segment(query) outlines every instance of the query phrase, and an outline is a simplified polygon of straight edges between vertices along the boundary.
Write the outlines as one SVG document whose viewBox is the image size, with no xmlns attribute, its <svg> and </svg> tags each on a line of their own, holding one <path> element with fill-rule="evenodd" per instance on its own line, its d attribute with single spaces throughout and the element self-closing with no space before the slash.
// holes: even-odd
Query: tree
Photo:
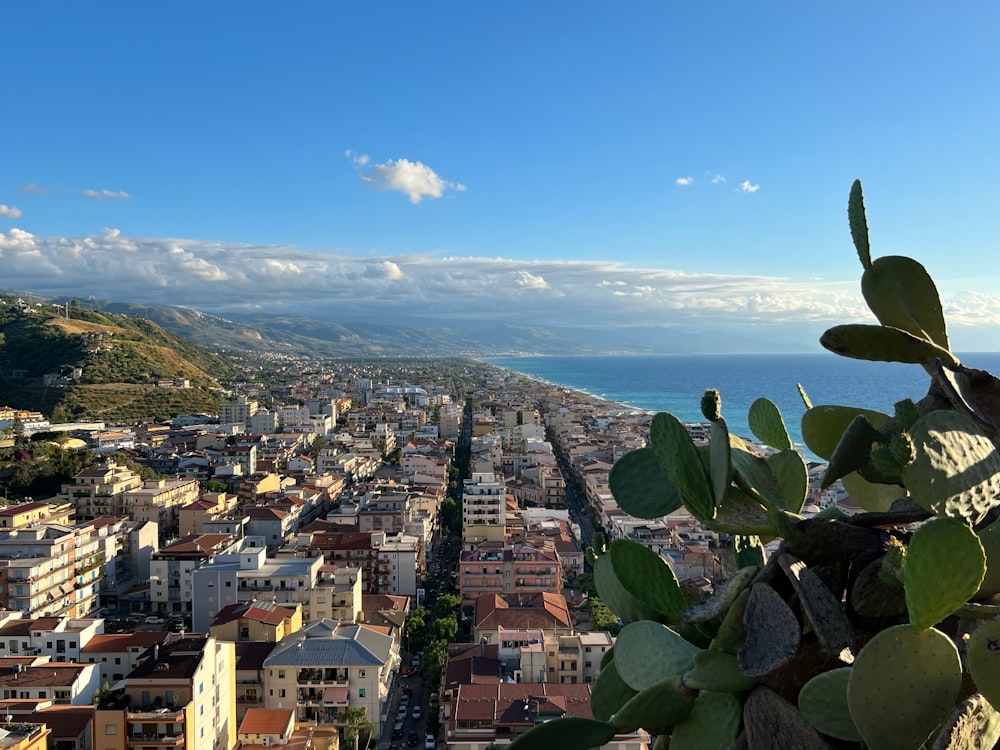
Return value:
<svg viewBox="0 0 1000 750">
<path fill-rule="evenodd" d="M 376 729 L 375 725 L 368 719 L 366 709 L 367 708 L 363 707 L 348 707 L 344 712 L 345 723 L 344 730 L 344 739 L 353 743 L 354 750 L 358 750 L 360 735 L 370 736 Z"/>
<path fill-rule="evenodd" d="M 209 479 L 200 483 L 200 486 L 205 490 L 209 492 L 222 493 L 228 492 L 228 484 L 224 481 L 216 479 Z"/>
<path fill-rule="evenodd" d="M 446 642 L 453 642 L 457 636 L 458 630 L 458 621 L 453 615 L 448 617 L 438 618 L 434 620 L 433 627 L 434 638 L 437 640 L 442 640 Z"/>
</svg>

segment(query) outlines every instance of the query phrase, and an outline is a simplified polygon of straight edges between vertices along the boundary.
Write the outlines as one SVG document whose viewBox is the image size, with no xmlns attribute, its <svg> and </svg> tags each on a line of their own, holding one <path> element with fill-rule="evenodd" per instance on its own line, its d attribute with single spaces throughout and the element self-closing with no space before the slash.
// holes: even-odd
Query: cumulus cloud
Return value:
<svg viewBox="0 0 1000 750">
<path fill-rule="evenodd" d="M 694 178 L 689 176 L 687 177 L 680 177 L 675 180 L 675 184 L 678 186 L 688 186 L 694 183 Z"/>
<path fill-rule="evenodd" d="M 37 195 L 46 195 L 50 194 L 48 189 L 36 182 L 32 181 L 19 187 L 19 191 L 23 193 Z"/>
<path fill-rule="evenodd" d="M 93 200 L 118 200 L 129 199 L 133 196 L 124 191 L 114 191 L 106 189 L 96 190 L 87 188 L 81 192 L 86 197 Z"/>
<path fill-rule="evenodd" d="M 755 193 L 761 187 L 757 184 L 752 184 L 748 179 L 739 185 L 739 188 L 741 192 L 749 194 Z"/>
<path fill-rule="evenodd" d="M 716 174 L 710 179 L 711 184 L 722 184 L 726 182 L 726 178 L 720 174 Z"/>
<path fill-rule="evenodd" d="M 8 218 L 15 219 L 21 217 L 24 213 L 18 208 L 13 206 L 9 206 L 5 204 L 0 204 L 0 218 Z"/>
<path fill-rule="evenodd" d="M 533 289 L 547 289 L 551 286 L 542 276 L 534 274 L 524 270 L 519 270 L 516 275 L 516 283 L 519 287 Z"/>
<path fill-rule="evenodd" d="M 358 154 L 349 149 L 344 154 L 358 170 L 359 176 L 363 183 L 386 190 L 396 191 L 407 195 L 412 204 L 418 204 L 425 198 L 439 199 L 448 191 L 464 192 L 468 187 L 463 183 L 447 181 L 442 178 L 430 167 L 419 161 L 411 161 L 405 158 L 391 159 L 381 163 L 371 164 L 368 155 Z"/>
</svg>

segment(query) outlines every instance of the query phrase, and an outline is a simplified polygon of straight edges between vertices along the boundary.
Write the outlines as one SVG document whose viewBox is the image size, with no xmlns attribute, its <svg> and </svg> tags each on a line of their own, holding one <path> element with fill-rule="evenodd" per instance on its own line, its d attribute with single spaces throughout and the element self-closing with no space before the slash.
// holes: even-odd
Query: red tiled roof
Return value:
<svg viewBox="0 0 1000 750">
<path fill-rule="evenodd" d="M 283 734 L 290 729 L 294 729 L 293 716 L 295 712 L 291 709 L 275 709 L 249 708 L 238 730 L 238 734 L 256 734 L 279 735 Z"/>
<path fill-rule="evenodd" d="M 294 615 L 295 610 L 270 603 L 253 601 L 248 603 L 239 603 L 228 606 L 219 611 L 212 623 L 213 627 L 241 619 L 248 619 L 276 626 L 286 619 Z"/>
<path fill-rule="evenodd" d="M 560 595 L 548 592 L 543 592 L 509 601 L 501 594 L 484 594 L 476 598 L 474 614 L 474 626 L 478 628 L 487 628 L 502 627 L 507 629 L 558 628 L 571 627 L 571 620 L 565 599 Z"/>
<path fill-rule="evenodd" d="M 100 653 L 127 652 L 131 648 L 137 647 L 144 650 L 158 643 L 163 643 L 168 635 L 167 631 L 138 631 L 129 633 L 107 634 L 96 635 L 81 649 L 81 653 Z"/>
</svg>

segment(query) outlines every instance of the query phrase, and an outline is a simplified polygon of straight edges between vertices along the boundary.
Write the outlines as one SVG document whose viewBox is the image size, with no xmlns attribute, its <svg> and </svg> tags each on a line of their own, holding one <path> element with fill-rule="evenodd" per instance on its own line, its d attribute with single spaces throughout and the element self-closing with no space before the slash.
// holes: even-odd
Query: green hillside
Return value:
<svg viewBox="0 0 1000 750">
<path fill-rule="evenodd" d="M 172 413 L 213 410 L 218 401 L 218 383 L 237 374 L 231 364 L 216 355 L 159 327 L 156 323 L 137 317 L 89 310 L 73 305 L 68 310 L 54 305 L 19 305 L 16 298 L 0 296 L 0 404 L 36 410 L 54 418 L 91 418 L 106 421 L 128 421 L 168 416 Z M 156 388 L 156 381 L 162 378 L 188 379 L 191 388 Z"/>
</svg>

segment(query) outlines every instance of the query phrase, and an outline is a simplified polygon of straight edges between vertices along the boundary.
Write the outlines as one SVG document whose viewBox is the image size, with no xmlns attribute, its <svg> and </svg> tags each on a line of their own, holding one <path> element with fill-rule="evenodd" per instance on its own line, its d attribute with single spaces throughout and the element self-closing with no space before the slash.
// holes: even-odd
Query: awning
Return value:
<svg viewBox="0 0 1000 750">
<path fill-rule="evenodd" d="M 323 696 L 323 705 L 342 705 L 347 703 L 349 698 L 349 688 L 345 686 L 338 686 L 336 687 L 328 687 L 324 689 Z"/>
</svg>

